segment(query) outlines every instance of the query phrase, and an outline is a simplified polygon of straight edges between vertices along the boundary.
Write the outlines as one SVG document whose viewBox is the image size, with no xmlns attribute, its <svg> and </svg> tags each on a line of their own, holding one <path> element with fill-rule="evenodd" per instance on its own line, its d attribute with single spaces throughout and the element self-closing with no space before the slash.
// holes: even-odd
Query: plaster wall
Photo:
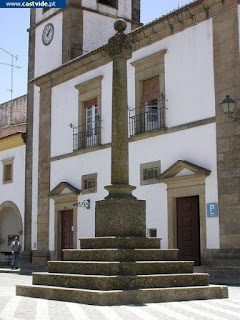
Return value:
<svg viewBox="0 0 240 320">
<path fill-rule="evenodd" d="M 52 93 L 52 110 L 51 117 L 53 120 L 51 126 L 51 157 L 73 152 L 73 130 L 68 126 L 71 122 L 74 126 L 78 126 L 78 91 L 75 87 L 76 85 L 92 79 L 101 75 L 103 76 L 102 83 L 102 113 L 101 117 L 102 121 L 101 140 L 103 145 L 111 141 L 111 112 L 112 90 L 112 63 L 108 64 L 74 79 L 53 88 Z"/>
<path fill-rule="evenodd" d="M 130 109 L 135 108 L 135 69 L 130 63 L 139 59 L 146 57 L 163 49 L 168 49 L 165 58 L 165 72 L 166 112 L 166 123 L 167 127 L 171 127 L 216 116 L 215 115 L 215 103 L 214 84 L 213 63 L 212 40 L 212 21 L 208 20 L 184 31 L 133 53 L 133 58 L 129 61 L 128 68 L 128 105 Z M 73 123 L 76 127 L 78 124 L 78 92 L 74 87 L 75 85 L 94 78 L 103 74 L 102 87 L 102 145 L 111 141 L 111 111 L 112 89 L 112 64 L 110 63 L 64 83 L 53 88 L 52 93 L 52 118 L 51 139 L 52 143 L 51 148 L 51 156 L 55 156 L 72 152 L 72 132 L 68 124 Z"/>
<path fill-rule="evenodd" d="M 62 13 L 58 14 L 37 27 L 35 32 L 36 36 L 35 45 L 35 62 L 34 77 L 36 77 L 46 73 L 54 69 L 62 64 Z M 42 41 L 42 33 L 44 28 L 48 23 L 52 23 L 54 27 L 54 35 L 53 39 L 49 45 L 44 45 Z"/>
<path fill-rule="evenodd" d="M 116 19 L 110 17 L 87 11 L 84 11 L 83 14 L 83 53 L 91 51 L 107 43 L 109 38 L 117 32 L 114 30 L 114 23 Z M 131 32 L 131 24 L 127 22 L 127 32 Z"/>
<path fill-rule="evenodd" d="M 207 125 L 170 134 L 130 143 L 129 151 L 130 171 L 130 184 L 138 187 L 134 194 L 139 199 L 146 200 L 147 210 L 147 229 L 152 228 L 157 228 L 157 235 L 163 238 L 162 243 L 162 248 L 168 248 L 168 238 L 167 195 L 166 184 L 160 183 L 152 185 L 140 186 L 140 164 L 161 160 L 162 172 L 178 160 L 185 160 L 211 170 L 211 174 L 206 180 L 206 202 L 218 202 L 217 189 L 216 164 L 216 131 L 215 124 Z M 98 176 L 98 192 L 94 194 L 80 195 L 78 201 L 83 201 L 85 199 L 91 199 L 91 209 L 78 208 L 78 238 L 94 236 L 95 201 L 103 199 L 107 193 L 104 189 L 104 186 L 109 185 L 111 172 L 110 167 L 110 148 L 104 150 L 92 152 L 66 159 L 52 162 L 51 167 L 51 190 L 59 183 L 63 181 L 67 181 L 75 187 L 81 189 L 81 176 L 83 175 L 97 172 Z M 218 218 L 207 218 L 207 248 L 219 248 L 219 222 Z M 50 242 L 51 250 L 53 247 L 54 235 L 54 212 L 53 201 L 50 202 L 51 208 Z"/>
<path fill-rule="evenodd" d="M 36 250 L 37 246 L 37 224 L 38 202 L 38 167 L 39 145 L 39 103 L 40 97 L 39 88 L 35 86 L 34 87 L 34 103 L 33 124 L 34 122 L 33 129 L 33 150 L 32 171 L 32 191 L 33 189 L 32 196 L 32 250 Z"/>
<path fill-rule="evenodd" d="M 90 209 L 78 207 L 78 233 L 77 238 L 84 237 L 95 237 L 95 201 L 103 199 L 108 193 L 103 187 L 110 184 L 110 148 L 100 151 L 92 152 L 87 154 L 58 161 L 51 162 L 51 190 L 63 181 L 67 181 L 75 187 L 81 190 L 82 189 L 81 180 L 82 175 L 97 173 L 97 193 L 81 195 L 78 197 L 78 201 L 82 201 L 89 198 L 91 202 Z M 49 240 L 50 250 L 53 250 L 54 246 L 54 201 L 50 199 L 50 217 Z"/>
<path fill-rule="evenodd" d="M 166 106 L 168 108 L 166 112 L 166 126 L 170 127 L 190 122 L 215 116 L 215 106 L 213 56 L 213 47 L 212 20 L 209 19 L 183 31 L 141 49 L 133 53 L 133 57 L 130 62 L 136 61 L 140 59 L 162 50 L 167 49 L 165 57 L 165 82 Z M 135 93 L 134 76 L 135 68 L 129 64 L 128 74 L 129 100 L 130 109 L 135 107 Z"/>
<path fill-rule="evenodd" d="M 19 211 L 22 219 L 22 225 L 24 220 L 25 200 L 25 156 L 26 148 L 25 146 L 26 145 L 14 148 L 4 151 L 0 152 L 0 205 L 2 205 L 6 202 L 11 202 L 15 204 Z M 10 159 L 13 158 L 13 182 L 4 184 L 2 183 L 3 179 L 3 165 L 2 161 L 5 160 Z M 12 231 L 16 232 L 16 229 L 12 230 L 10 226 L 6 228 L 4 227 L 6 223 L 10 224 L 12 220 L 12 216 L 10 214 L 9 220 L 5 221 L 6 219 L 1 220 L 0 226 L 1 225 L 2 232 L 6 235 L 5 233 Z M 8 209 L 3 209 L 3 212 L 0 212 L 0 214 L 3 214 Z M 22 237 L 21 242 L 24 247 L 24 240 Z M 15 212 L 14 215 L 15 219 L 19 218 L 18 217 Z M 12 211 L 13 209 L 9 208 L 8 210 Z M 18 232 L 24 230 L 17 230 Z M 4 222 L 4 225 L 2 225 L 2 222 Z"/>
</svg>

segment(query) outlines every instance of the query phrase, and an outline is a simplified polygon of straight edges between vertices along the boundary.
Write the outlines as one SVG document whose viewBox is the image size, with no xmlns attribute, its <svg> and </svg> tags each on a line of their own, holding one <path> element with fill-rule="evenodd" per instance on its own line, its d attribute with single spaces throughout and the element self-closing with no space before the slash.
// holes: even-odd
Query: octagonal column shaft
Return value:
<svg viewBox="0 0 240 320">
<path fill-rule="evenodd" d="M 128 114 L 127 75 L 127 60 L 132 57 L 132 46 L 128 36 L 123 32 L 126 28 L 126 22 L 120 18 L 114 25 L 115 29 L 118 33 L 108 40 L 108 50 L 113 62 L 113 78 L 112 101 L 112 130 L 111 167 L 111 181 L 112 185 L 105 187 L 109 192 L 108 198 L 125 197 L 132 197 L 132 191 L 136 188 L 129 186 L 129 169 L 128 146 Z"/>
</svg>

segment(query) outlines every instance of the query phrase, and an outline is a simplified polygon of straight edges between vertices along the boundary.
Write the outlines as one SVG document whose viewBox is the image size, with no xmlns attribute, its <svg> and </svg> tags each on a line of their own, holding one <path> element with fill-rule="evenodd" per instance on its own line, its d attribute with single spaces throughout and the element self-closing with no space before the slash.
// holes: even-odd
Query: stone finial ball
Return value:
<svg viewBox="0 0 240 320">
<path fill-rule="evenodd" d="M 124 32 L 126 30 L 127 26 L 127 25 L 124 19 L 119 19 L 114 23 L 114 27 L 117 32 Z"/>
</svg>

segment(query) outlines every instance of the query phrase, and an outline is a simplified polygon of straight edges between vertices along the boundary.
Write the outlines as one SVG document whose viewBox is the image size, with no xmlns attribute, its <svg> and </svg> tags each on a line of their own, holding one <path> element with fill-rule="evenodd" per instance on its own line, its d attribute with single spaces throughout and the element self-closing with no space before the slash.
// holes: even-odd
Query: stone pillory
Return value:
<svg viewBox="0 0 240 320">
<path fill-rule="evenodd" d="M 140 304 L 144 303 L 219 298 L 226 298 L 229 294 L 226 286 L 209 286 L 209 274 L 193 274 L 194 261 L 178 261 L 178 249 L 160 250 L 160 238 L 146 238 L 146 218 L 145 201 L 139 200 L 132 196 L 132 191 L 136 188 L 129 185 L 128 162 L 128 123 L 127 100 L 127 59 L 131 58 L 132 51 L 129 37 L 123 33 L 126 28 L 126 22 L 119 19 L 115 24 L 117 34 L 109 40 L 108 51 L 113 61 L 112 140 L 112 159 L 111 186 L 106 187 L 109 193 L 105 200 L 96 202 L 95 219 L 95 238 L 81 239 L 81 250 L 63 250 L 63 261 L 48 261 L 48 274 L 34 273 L 32 286 L 17 285 L 17 295 L 100 305 Z"/>
</svg>

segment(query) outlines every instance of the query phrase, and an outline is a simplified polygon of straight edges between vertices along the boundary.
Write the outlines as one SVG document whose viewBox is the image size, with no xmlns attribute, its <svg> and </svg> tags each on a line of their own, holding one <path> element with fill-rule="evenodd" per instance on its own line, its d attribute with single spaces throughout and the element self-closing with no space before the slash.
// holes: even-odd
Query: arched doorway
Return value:
<svg viewBox="0 0 240 320">
<path fill-rule="evenodd" d="M 21 215 L 18 208 L 13 202 L 9 201 L 8 201 L 0 205 L 0 264 L 4 264 L 8 262 L 8 258 L 7 253 L 10 252 L 10 247 L 11 241 L 13 236 L 19 236 L 20 241 L 22 245 L 22 241 L 23 227 Z"/>
</svg>

